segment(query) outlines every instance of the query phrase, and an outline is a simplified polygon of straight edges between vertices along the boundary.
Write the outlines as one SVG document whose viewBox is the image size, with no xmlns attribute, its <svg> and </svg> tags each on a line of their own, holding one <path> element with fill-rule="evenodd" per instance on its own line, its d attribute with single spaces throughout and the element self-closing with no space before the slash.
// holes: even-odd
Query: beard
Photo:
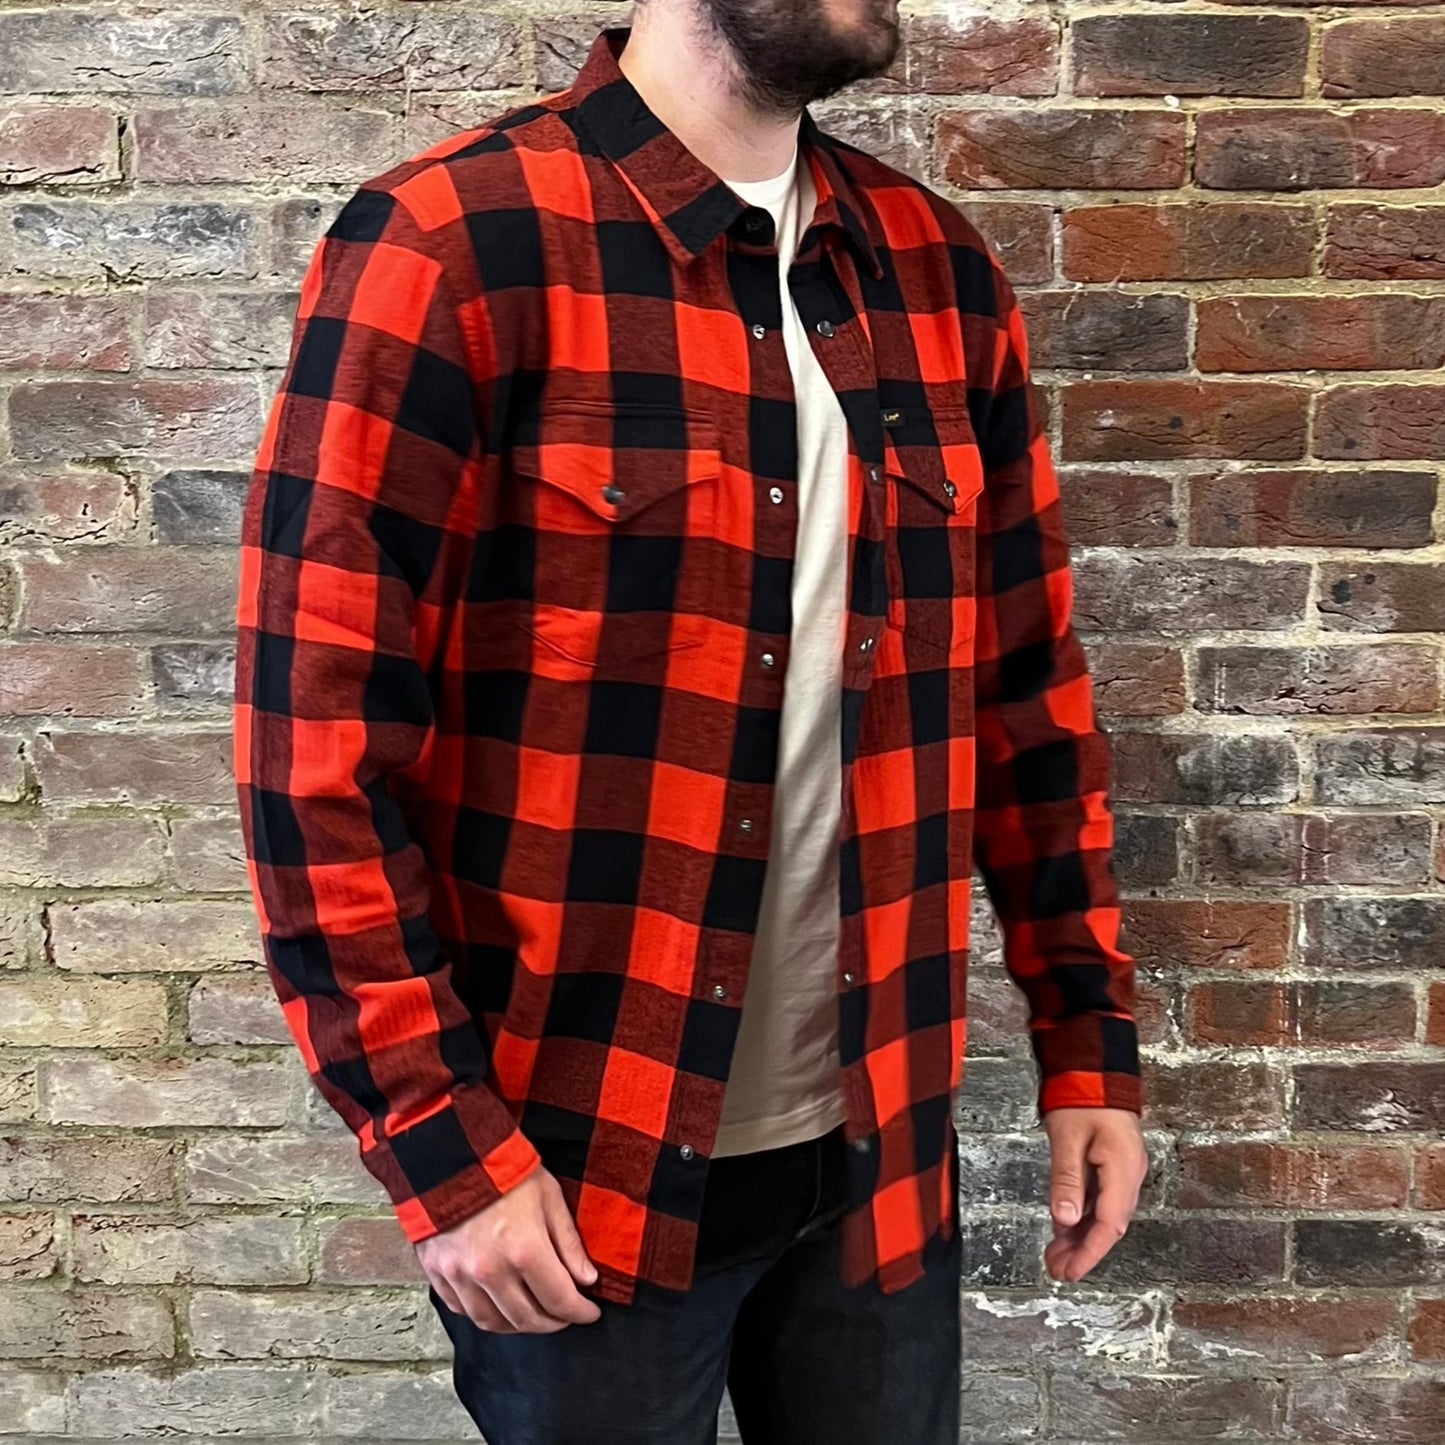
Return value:
<svg viewBox="0 0 1445 1445">
<path fill-rule="evenodd" d="M 813 102 L 827 98 L 852 83 L 887 71 L 897 53 L 902 35 L 890 0 L 863 0 L 870 12 L 862 24 L 842 31 L 826 14 L 826 0 L 697 0 L 701 20 L 731 51 L 745 100 L 759 113 L 793 116 Z"/>
</svg>

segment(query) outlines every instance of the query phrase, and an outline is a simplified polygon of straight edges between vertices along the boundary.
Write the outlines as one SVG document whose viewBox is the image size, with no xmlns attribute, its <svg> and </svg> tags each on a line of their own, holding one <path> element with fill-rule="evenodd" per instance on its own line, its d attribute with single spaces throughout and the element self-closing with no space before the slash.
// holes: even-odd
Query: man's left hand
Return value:
<svg viewBox="0 0 1445 1445">
<path fill-rule="evenodd" d="M 1149 1163 L 1138 1116 L 1130 1110 L 1112 1108 L 1061 1107 L 1044 1114 L 1042 1124 L 1051 1146 L 1050 1207 L 1055 1236 L 1045 1247 L 1045 1264 L 1051 1278 L 1075 1282 L 1093 1269 L 1123 1235 L 1137 1207 L 1138 1193 L 1148 1173 Z"/>
</svg>

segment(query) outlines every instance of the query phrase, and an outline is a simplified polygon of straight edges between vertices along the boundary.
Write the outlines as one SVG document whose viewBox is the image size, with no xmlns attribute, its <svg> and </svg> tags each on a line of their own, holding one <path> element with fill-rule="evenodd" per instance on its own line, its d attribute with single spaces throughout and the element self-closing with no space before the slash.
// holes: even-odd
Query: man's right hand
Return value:
<svg viewBox="0 0 1445 1445">
<path fill-rule="evenodd" d="M 541 1167 L 489 1206 L 449 1230 L 419 1241 L 415 1247 L 419 1260 L 435 1291 L 452 1311 L 468 1316 L 479 1328 L 498 1333 L 553 1333 L 575 1323 L 591 1323 L 601 1316 L 599 1305 L 580 1294 L 577 1284 L 592 1285 L 597 1277 L 556 1178 Z"/>
</svg>

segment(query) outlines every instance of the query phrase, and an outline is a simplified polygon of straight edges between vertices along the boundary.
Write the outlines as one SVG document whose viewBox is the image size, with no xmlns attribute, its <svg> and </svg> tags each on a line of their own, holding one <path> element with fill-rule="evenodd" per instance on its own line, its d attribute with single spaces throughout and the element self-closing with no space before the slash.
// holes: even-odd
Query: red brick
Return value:
<svg viewBox="0 0 1445 1445">
<path fill-rule="evenodd" d="M 1343 114 L 1306 108 L 1252 108 L 1203 110 L 1197 118 L 1194 175 L 1199 185 L 1212 188 L 1292 191 L 1335 187 L 1434 187 L 1445 181 L 1445 112 L 1414 108 L 1355 110 Z"/>
<path fill-rule="evenodd" d="M 1309 45 L 1309 21 L 1301 16 L 1240 16 L 1178 14 L 1080 14 L 1071 23 L 1074 55 L 1074 93 L 1081 95 L 1233 95 L 1288 97 L 1302 96 Z"/>
<path fill-rule="evenodd" d="M 1415 1206 L 1421 1209 L 1432 1210 L 1445 1210 L 1445 1143 L 1430 1145 L 1418 1153 L 1416 1159 Z M 1445 985 L 1434 985 L 1431 993 L 1445 987 Z"/>
<path fill-rule="evenodd" d="M 1202 814 L 1192 821 L 1198 882 L 1249 886 L 1272 885 L 1285 887 L 1386 884 L 1424 887 L 1429 881 L 1430 819 L 1422 814 L 1336 815 L 1252 812 Z"/>
<path fill-rule="evenodd" d="M 1321 52 L 1321 94 L 1329 98 L 1391 97 L 1445 94 L 1445 20 L 1434 16 L 1346 21 L 1324 28 Z"/>
<path fill-rule="evenodd" d="M 902 68 L 907 91 L 929 95 L 990 94 L 1017 96 L 1047 96 L 1059 90 L 1059 26 L 1055 20 L 1032 16 L 996 18 L 984 14 L 910 14 L 903 17 Z"/>
<path fill-rule="evenodd" d="M 1116 717 L 1168 716 L 1181 712 L 1185 706 L 1184 659 L 1180 650 L 1147 644 L 1102 643 L 1089 647 L 1089 662 L 1096 703 L 1101 715 Z"/>
<path fill-rule="evenodd" d="M 1285 1122 L 1284 1075 L 1274 1067 L 1245 1058 L 1222 1062 L 1183 1062 L 1175 1064 L 1153 1060 L 1149 1072 L 1146 1110 L 1149 1127 L 1168 1129 L 1249 1131 L 1278 1128 Z"/>
<path fill-rule="evenodd" d="M 25 106 L 0 106 L 0 185 L 86 185 L 117 180 L 120 176 L 119 120 L 111 110 L 80 106 L 29 105 Z M 0 26 L 7 17 L 0 16 Z"/>
<path fill-rule="evenodd" d="M 1185 560 L 1157 552 L 1134 555 L 1116 551 L 1092 551 L 1075 560 L 1075 617 L 1081 628 L 1104 631 L 1154 631 L 1176 629 L 1194 634 L 1213 629 L 1277 628 L 1297 625 L 1304 617 L 1309 574 L 1308 564 L 1202 557 Z"/>
<path fill-rule="evenodd" d="M 945 112 L 938 120 L 937 161 L 939 174 L 949 183 L 963 187 L 1068 189 L 1170 187 L 1183 184 L 1185 173 L 1185 117 L 1156 110 L 1122 111 L 1030 107 L 990 110 Z"/>
<path fill-rule="evenodd" d="M 1329 562 L 1321 566 L 1318 611 L 1325 628 L 1371 633 L 1445 631 L 1445 566 L 1420 563 L 1387 562 L 1363 565 Z"/>
<path fill-rule="evenodd" d="M 1022 292 L 1020 301 L 1029 338 L 1031 361 L 1036 367 L 1151 371 L 1183 370 L 1188 363 L 1187 333 L 1190 307 L 1186 297 L 1174 295 L 1143 295 L 1073 290 Z"/>
<path fill-rule="evenodd" d="M 1200 370 L 1241 372 L 1327 369 L 1436 369 L 1445 361 L 1445 298 L 1389 293 L 1342 296 L 1294 296 L 1258 295 L 1203 298 L 1199 301 L 1195 360 Z"/>
<path fill-rule="evenodd" d="M 1202 712 L 1327 716 L 1384 712 L 1429 713 L 1441 706 L 1438 655 L 1429 645 L 1386 643 L 1371 646 L 1343 645 L 1294 647 L 1242 646 L 1200 647 L 1197 652 L 1198 682 L 1193 706 Z"/>
<path fill-rule="evenodd" d="M 0 293 L 0 370 L 17 371 L 48 370 L 86 370 L 119 372 L 129 370 L 134 362 L 133 330 L 137 311 L 130 297 Z"/>
<path fill-rule="evenodd" d="M 1365 1146 L 1334 1147 L 1266 1142 L 1199 1143 L 1182 1140 L 1179 1146 L 1180 1184 L 1177 1205 L 1184 1209 L 1247 1209 L 1253 1207 L 1294 1210 L 1360 1210 L 1400 1208 L 1405 1204 L 1408 1191 L 1408 1157 L 1400 1148 Z"/>
<path fill-rule="evenodd" d="M 1172 1307 L 1173 1330 L 1170 1345 L 1170 1357 L 1181 1362 L 1213 1362 L 1222 1358 L 1308 1365 L 1324 1360 L 1388 1359 L 1398 1337 L 1400 1307 L 1396 1300 L 1359 1296 L 1347 1300 L 1276 1296 L 1260 1298 L 1177 1298 Z"/>
<path fill-rule="evenodd" d="M 1051 205 L 1028 202 L 961 200 L 955 204 L 960 213 L 977 228 L 988 246 L 998 258 L 1013 283 L 1019 285 L 1044 283 L 1053 279 L 1053 209 Z"/>
<path fill-rule="evenodd" d="M 1428 1017 L 1426 1031 L 1426 1042 L 1434 1046 L 1445 1047 L 1445 983 L 1431 983 L 1428 994 Z"/>
<path fill-rule="evenodd" d="M 1294 931 L 1294 915 L 1290 903 L 1241 900 L 1138 898 L 1124 902 L 1126 946 L 1141 965 L 1164 968 L 1277 969 L 1289 962 Z"/>
<path fill-rule="evenodd" d="M 144 652 L 134 647 L 28 641 L 11 641 L 0 644 L 0 716 L 40 716 L 122 718 L 138 716 L 144 706 L 148 671 Z"/>
<path fill-rule="evenodd" d="M 1200 1046 L 1220 1045 L 1260 1047 L 1278 1047 L 1290 1044 L 1293 1029 L 1288 985 L 1275 982 L 1232 980 L 1200 983 L 1186 990 L 1184 1032 L 1187 1043 Z"/>
<path fill-rule="evenodd" d="M 1315 452 L 1319 457 L 1355 460 L 1435 460 L 1445 452 L 1445 387 L 1425 385 L 1385 385 L 1377 386 L 1341 386 L 1328 389 L 1319 396 L 1315 424 Z"/>
<path fill-rule="evenodd" d="M 1212 201 L 1208 203 L 1121 204 L 1071 207 L 1063 217 L 1062 274 L 1074 280 L 1102 282 L 1153 280 L 1177 281 L 1240 278 L 1280 278 L 1309 276 L 1316 224 L 1308 207 L 1275 203 Z"/>
<path fill-rule="evenodd" d="M 1255 805 L 1291 802 L 1298 794 L 1298 760 L 1293 740 L 1270 734 L 1242 735 L 1163 733 L 1130 730 L 1112 736 L 1114 796 L 1122 802 Z"/>
<path fill-rule="evenodd" d="M 1324 263 L 1325 276 L 1348 279 L 1437 280 L 1445 276 L 1445 206 L 1409 206 L 1342 203 L 1327 209 Z"/>
<path fill-rule="evenodd" d="M 1412 1359 L 1429 1362 L 1445 1362 L 1445 1299 L 1420 1299 L 1415 1301 L 1408 1328 L 1407 1336 Z"/>
</svg>

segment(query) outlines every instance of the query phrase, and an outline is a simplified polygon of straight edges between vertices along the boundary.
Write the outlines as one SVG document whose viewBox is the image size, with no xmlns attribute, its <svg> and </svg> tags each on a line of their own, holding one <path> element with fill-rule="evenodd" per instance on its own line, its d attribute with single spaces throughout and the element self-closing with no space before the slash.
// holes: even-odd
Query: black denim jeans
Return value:
<svg viewBox="0 0 1445 1445">
<path fill-rule="evenodd" d="M 961 1234 L 931 1244 L 924 1278 L 889 1296 L 870 1286 L 849 1290 L 840 1282 L 838 1225 L 844 1195 L 844 1142 L 839 1129 L 817 1140 L 710 1162 L 693 1288 L 681 1297 L 642 1286 L 632 1306 L 600 1301 L 600 1319 L 544 1335 L 483 1332 L 428 1291 L 454 1346 L 455 1391 L 490 1445 L 713 1445 L 724 1387 L 728 1387 L 744 1445 L 956 1445 L 959 1428 Z"/>
</svg>

